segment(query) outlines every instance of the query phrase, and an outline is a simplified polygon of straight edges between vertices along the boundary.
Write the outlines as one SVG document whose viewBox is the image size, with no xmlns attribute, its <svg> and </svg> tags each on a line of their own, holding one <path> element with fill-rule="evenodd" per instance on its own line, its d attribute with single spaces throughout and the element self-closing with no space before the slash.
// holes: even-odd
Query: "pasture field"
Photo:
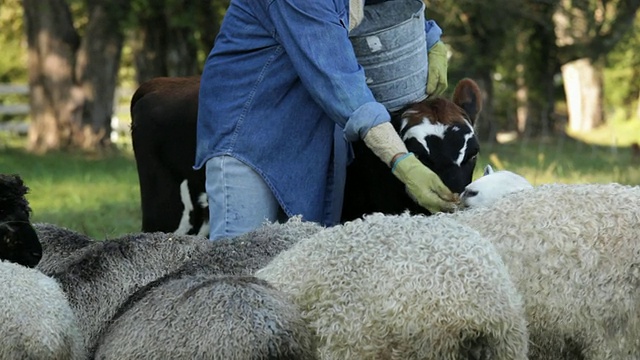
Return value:
<svg viewBox="0 0 640 360">
<path fill-rule="evenodd" d="M 129 149 L 117 154 L 99 157 L 78 154 L 56 153 L 41 156 L 29 154 L 21 150 L 25 140 L 0 134 L 0 173 L 19 173 L 31 190 L 27 197 L 31 204 L 34 222 L 49 222 L 81 232 L 98 239 L 112 238 L 127 233 L 139 231 L 141 222 L 138 180 L 133 156 Z M 634 157 L 628 145 L 638 133 L 624 129 L 615 146 L 607 143 L 612 137 L 607 135 L 612 129 L 604 129 L 581 138 L 562 136 L 546 139 L 525 139 L 506 144 L 481 144 L 482 148 L 474 178 L 480 176 L 485 164 L 490 163 L 496 170 L 507 169 L 520 173 L 535 185 L 557 182 L 561 183 L 616 182 L 633 185 L 640 185 L 640 158 Z"/>
</svg>

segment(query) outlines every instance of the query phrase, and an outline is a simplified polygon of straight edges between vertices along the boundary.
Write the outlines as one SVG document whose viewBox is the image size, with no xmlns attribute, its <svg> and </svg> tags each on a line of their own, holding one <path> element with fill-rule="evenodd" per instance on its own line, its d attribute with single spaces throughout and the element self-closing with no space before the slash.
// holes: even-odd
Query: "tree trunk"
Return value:
<svg viewBox="0 0 640 360">
<path fill-rule="evenodd" d="M 580 132 L 592 130 L 603 123 L 602 92 L 602 77 L 599 69 L 595 67 L 589 59 L 581 59 L 562 65 L 562 70 L 569 120 L 569 127 L 571 131 Z"/>
<path fill-rule="evenodd" d="M 196 42 L 193 38 L 193 30 L 191 29 L 182 27 L 182 28 L 171 29 L 168 34 L 167 45 L 167 60 L 166 60 L 169 76 L 193 76 L 199 73 Z"/>
<path fill-rule="evenodd" d="M 82 92 L 75 84 L 74 73 L 76 51 L 79 45 L 79 37 L 75 30 L 69 9 L 64 0 L 23 0 L 26 33 L 28 44 L 28 59 L 30 94 L 30 108 L 31 124 L 28 136 L 28 150 L 40 153 L 65 148 L 81 133 L 81 111 L 83 99 Z"/>
<path fill-rule="evenodd" d="M 476 126 L 475 126 L 477 135 L 481 143 L 495 143 L 497 131 L 496 124 L 491 120 L 494 119 L 493 90 L 492 72 L 488 68 L 483 71 L 479 69 L 473 77 L 478 84 L 482 92 L 483 107 Z"/>
<path fill-rule="evenodd" d="M 148 9 L 148 13 L 140 18 L 134 41 L 134 60 L 136 71 L 136 79 L 139 84 L 155 77 L 164 76 L 168 75 L 166 59 L 166 50 L 167 24 L 161 7 L 157 7 L 164 2 L 158 1 L 153 3 L 152 7 Z"/>
<path fill-rule="evenodd" d="M 155 77 L 164 76 L 193 76 L 199 73 L 197 50 L 197 42 L 193 35 L 195 31 L 192 23 L 184 24 L 171 18 L 177 13 L 184 14 L 196 14 L 201 6 L 200 2 L 196 3 L 191 0 L 182 0 L 184 1 L 170 3 L 171 7 L 164 1 L 155 1 L 147 11 L 140 19 L 139 28 L 135 41 L 134 52 L 135 64 L 137 73 L 136 80 L 141 83 Z"/>
<path fill-rule="evenodd" d="M 101 150 L 110 148 L 111 118 L 114 106 L 114 96 L 116 88 L 122 46 L 124 41 L 124 37 L 120 20 L 127 11 L 128 1 L 115 1 L 111 0 L 101 1 L 88 1 L 89 20 L 84 37 L 79 50 L 76 71 L 77 78 L 85 97 L 82 116 L 83 134 L 74 140 L 75 145 L 84 150 Z"/>
<path fill-rule="evenodd" d="M 23 0 L 27 38 L 29 49 L 29 73 L 31 120 L 28 149 L 35 152 L 73 148 L 92 151 L 101 150 L 109 146 L 110 120 L 113 110 L 113 103 L 123 38 L 120 19 L 126 18 L 130 1 L 87 0 L 89 13 L 85 36 L 82 42 L 73 25 L 73 20 L 66 0 Z"/>
<path fill-rule="evenodd" d="M 519 106 L 523 101 L 527 110 L 520 110 L 518 115 L 519 125 L 518 129 L 519 133 L 529 137 L 548 136 L 552 134 L 555 127 L 553 114 L 555 105 L 554 77 L 559 70 L 557 59 L 557 47 L 555 43 L 555 35 L 553 27 L 548 25 L 552 23 L 552 18 L 555 8 L 553 4 L 535 3 L 532 9 L 533 13 L 537 14 L 537 21 L 533 22 L 531 27 L 522 30 L 517 47 L 517 52 L 521 55 L 522 68 L 517 70 L 517 76 L 518 93 L 526 91 L 526 94 L 522 94 L 519 99 Z"/>
</svg>

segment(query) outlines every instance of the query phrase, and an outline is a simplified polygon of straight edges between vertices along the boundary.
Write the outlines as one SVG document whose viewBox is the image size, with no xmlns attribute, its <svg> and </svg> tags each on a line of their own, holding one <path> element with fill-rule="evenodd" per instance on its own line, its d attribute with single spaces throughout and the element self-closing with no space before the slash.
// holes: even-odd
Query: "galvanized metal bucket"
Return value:
<svg viewBox="0 0 640 360">
<path fill-rule="evenodd" d="M 390 111 L 395 111 L 411 103 L 417 102 L 426 98 L 426 88 L 428 69 L 424 14 L 425 6 L 422 0 L 394 0 L 366 6 L 363 20 L 358 27 L 352 30 L 349 36 L 359 63 L 364 69 L 367 83 L 377 101 L 383 104 Z"/>
</svg>

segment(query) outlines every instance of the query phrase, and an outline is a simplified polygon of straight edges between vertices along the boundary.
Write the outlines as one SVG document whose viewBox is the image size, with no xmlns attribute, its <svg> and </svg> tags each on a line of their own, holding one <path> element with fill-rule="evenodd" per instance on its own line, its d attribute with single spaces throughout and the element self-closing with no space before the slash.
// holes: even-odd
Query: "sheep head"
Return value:
<svg viewBox="0 0 640 360">
<path fill-rule="evenodd" d="M 25 196 L 28 191 L 21 178 L 17 175 L 10 175 L 0 174 L 0 259 L 6 260 L 30 267 L 35 267 L 42 257 L 42 248 L 37 235 L 30 222 L 30 216 L 31 210 Z"/>
<path fill-rule="evenodd" d="M 483 176 L 466 186 L 460 197 L 460 205 L 464 208 L 473 208 L 486 207 L 491 205 L 509 193 L 532 188 L 533 186 L 523 177 L 510 171 L 494 171 L 490 165 L 486 165 Z"/>
</svg>

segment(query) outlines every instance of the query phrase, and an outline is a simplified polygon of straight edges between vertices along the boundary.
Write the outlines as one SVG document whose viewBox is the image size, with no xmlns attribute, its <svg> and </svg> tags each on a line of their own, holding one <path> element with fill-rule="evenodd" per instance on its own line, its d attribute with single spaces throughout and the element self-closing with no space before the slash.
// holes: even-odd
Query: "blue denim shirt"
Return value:
<svg viewBox="0 0 640 360">
<path fill-rule="evenodd" d="M 231 0 L 214 47 L 207 58 L 202 76 L 199 100 L 195 169 L 201 168 L 212 156 L 230 155 L 247 164 L 260 174 L 273 192 L 287 215 L 301 214 L 305 219 L 331 226 L 339 221 L 349 147 L 347 142 L 363 138 L 370 128 L 390 120 L 389 114 L 382 104 L 376 102 L 365 82 L 364 71 L 357 61 L 348 37 L 349 0 Z M 432 21 L 426 21 L 428 49 L 440 39 L 441 29 Z"/>
</svg>

